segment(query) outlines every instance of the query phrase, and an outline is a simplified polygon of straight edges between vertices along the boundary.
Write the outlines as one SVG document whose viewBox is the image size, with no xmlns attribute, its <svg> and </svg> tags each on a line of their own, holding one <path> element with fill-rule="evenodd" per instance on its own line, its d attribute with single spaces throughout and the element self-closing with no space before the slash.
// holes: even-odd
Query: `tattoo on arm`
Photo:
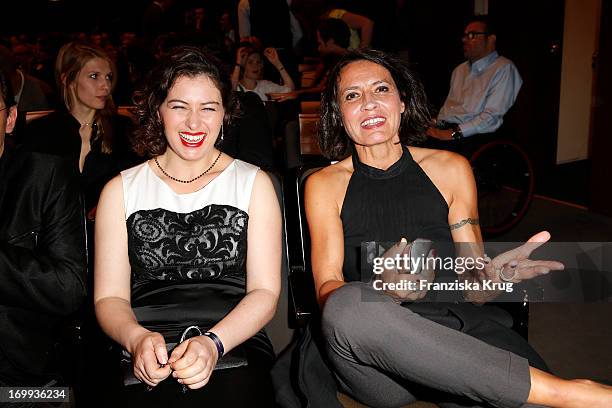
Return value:
<svg viewBox="0 0 612 408">
<path fill-rule="evenodd" d="M 479 219 L 468 218 L 462 220 L 457 223 L 453 224 L 450 225 L 450 230 L 454 230 L 462 227 L 466 225 L 467 224 L 475 225 L 479 225 Z"/>
</svg>

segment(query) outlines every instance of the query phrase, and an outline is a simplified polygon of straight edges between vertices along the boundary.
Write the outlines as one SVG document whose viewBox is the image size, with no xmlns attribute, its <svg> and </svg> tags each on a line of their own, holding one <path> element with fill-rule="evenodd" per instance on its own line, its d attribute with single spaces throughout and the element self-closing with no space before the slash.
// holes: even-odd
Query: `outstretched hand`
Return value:
<svg viewBox="0 0 612 408">
<path fill-rule="evenodd" d="M 485 279 L 490 279 L 497 282 L 502 281 L 512 282 L 516 283 L 546 274 L 553 270 L 564 270 L 564 264 L 558 261 L 544 260 L 533 260 L 529 259 L 533 251 L 548 241 L 551 236 L 546 230 L 534 235 L 526 242 L 523 245 L 500 254 L 491 260 L 487 266 L 483 269 Z"/>
</svg>

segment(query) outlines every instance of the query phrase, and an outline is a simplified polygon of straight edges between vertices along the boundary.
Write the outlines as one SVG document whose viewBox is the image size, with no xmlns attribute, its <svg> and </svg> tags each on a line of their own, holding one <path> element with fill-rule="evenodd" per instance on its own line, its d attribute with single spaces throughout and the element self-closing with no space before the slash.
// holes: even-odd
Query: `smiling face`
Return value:
<svg viewBox="0 0 612 408">
<path fill-rule="evenodd" d="M 213 81 L 207 75 L 200 75 L 195 77 L 178 77 L 170 89 L 166 98 L 159 108 L 159 114 L 161 118 L 169 148 L 166 153 L 176 155 L 184 160 L 195 161 L 202 159 L 212 150 L 221 129 L 224 113 L 221 93 Z"/>
<path fill-rule="evenodd" d="M 386 68 L 370 61 L 360 60 L 349 64 L 342 69 L 338 86 L 338 102 L 345 130 L 350 138 L 358 145 L 371 146 L 388 142 L 399 143 L 399 128 L 402 114 L 405 108 L 392 76 Z"/>
<path fill-rule="evenodd" d="M 91 109 L 99 110 L 104 108 L 111 94 L 113 73 L 109 62 L 101 58 L 92 58 L 82 67 L 73 83 L 69 85 L 73 108 L 77 103 L 83 107 Z"/>
</svg>

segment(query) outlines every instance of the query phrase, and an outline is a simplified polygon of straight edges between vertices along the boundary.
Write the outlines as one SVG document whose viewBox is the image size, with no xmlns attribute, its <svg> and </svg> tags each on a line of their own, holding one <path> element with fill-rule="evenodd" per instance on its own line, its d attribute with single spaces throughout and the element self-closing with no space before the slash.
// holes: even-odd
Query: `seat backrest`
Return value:
<svg viewBox="0 0 612 408">
<path fill-rule="evenodd" d="M 321 107 L 320 105 L 320 101 L 301 101 L 300 104 L 300 113 L 307 114 L 320 114 Z"/>
<path fill-rule="evenodd" d="M 301 155 L 323 155 L 319 147 L 316 136 L 320 115 L 317 113 L 300 113 L 299 116 L 300 144 L 300 151 Z"/>
<path fill-rule="evenodd" d="M 289 171 L 283 179 L 283 197 L 285 201 L 284 213 L 287 255 L 289 270 L 289 288 L 290 310 L 289 314 L 291 327 L 303 327 L 319 310 L 316 300 L 310 257 L 310 237 L 304 207 L 304 187 L 307 177 L 322 168 L 315 165 L 315 167 L 305 166 Z"/>
<path fill-rule="evenodd" d="M 30 111 L 26 113 L 25 121 L 26 123 L 30 123 L 31 121 L 36 119 L 41 118 L 53 112 L 55 110 L 42 110 L 40 111 Z"/>
<path fill-rule="evenodd" d="M 273 345 L 274 349 L 277 354 L 281 352 L 290 342 L 293 337 L 294 330 L 289 327 L 289 321 L 291 320 L 288 315 L 289 311 L 288 264 L 286 237 L 286 229 L 284 213 L 285 209 L 280 178 L 276 173 L 268 171 L 267 173 L 271 180 L 276 192 L 280 207 L 283 221 L 282 236 L 282 242 L 281 281 L 281 291 L 275 315 L 272 319 L 266 326 L 266 331 Z"/>
</svg>

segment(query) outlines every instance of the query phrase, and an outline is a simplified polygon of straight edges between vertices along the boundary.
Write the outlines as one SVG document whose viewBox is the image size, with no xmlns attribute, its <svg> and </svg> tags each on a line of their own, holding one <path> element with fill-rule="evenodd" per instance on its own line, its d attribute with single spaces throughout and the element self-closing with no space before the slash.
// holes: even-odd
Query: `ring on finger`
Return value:
<svg viewBox="0 0 612 408">
<path fill-rule="evenodd" d="M 507 276 L 504 274 L 505 266 L 501 266 L 503 267 L 497 269 L 498 275 L 501 281 L 507 282 L 511 282 L 517 277 L 518 273 L 518 268 L 514 267 L 510 268 L 512 272 L 511 276 Z"/>
</svg>

